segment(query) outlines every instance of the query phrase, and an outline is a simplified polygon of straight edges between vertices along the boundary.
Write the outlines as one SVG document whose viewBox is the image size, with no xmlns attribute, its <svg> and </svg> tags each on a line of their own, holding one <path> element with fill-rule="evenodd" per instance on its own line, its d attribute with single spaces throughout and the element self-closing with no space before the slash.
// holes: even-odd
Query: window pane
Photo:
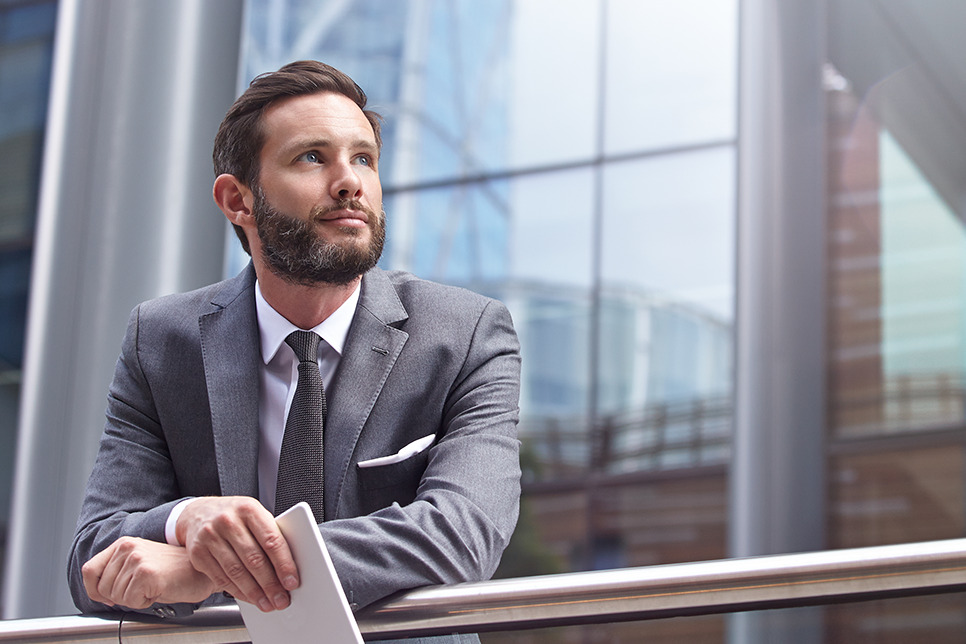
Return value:
<svg viewBox="0 0 966 644">
<path fill-rule="evenodd" d="M 593 196 L 593 173 L 587 168 L 521 177 L 513 181 L 511 190 L 512 222 L 510 273 L 515 280 L 534 281 L 572 288 L 589 288 L 592 282 Z"/>
<path fill-rule="evenodd" d="M 513 3 L 513 30 L 510 95 L 511 115 L 510 125 L 511 167 L 539 166 L 593 158 L 597 150 L 596 134 L 598 115 L 600 2 L 584 0 L 519 0 Z"/>
<path fill-rule="evenodd" d="M 671 2 L 656 0 L 618 0 L 608 3 L 606 151 L 610 154 L 731 139 L 735 136 L 736 120 L 738 4 L 735 0 L 678 0 Z"/>
<path fill-rule="evenodd" d="M 603 279 L 608 286 L 622 286 L 635 291 L 693 307 L 721 321 L 730 322 L 733 316 L 734 285 L 734 151 L 730 146 L 696 153 L 664 156 L 609 166 L 605 175 L 603 235 Z"/>
</svg>

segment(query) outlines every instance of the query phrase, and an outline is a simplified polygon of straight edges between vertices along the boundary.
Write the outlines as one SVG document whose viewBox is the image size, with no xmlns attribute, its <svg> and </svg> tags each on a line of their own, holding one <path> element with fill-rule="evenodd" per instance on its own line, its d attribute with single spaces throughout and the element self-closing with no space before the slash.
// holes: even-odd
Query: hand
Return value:
<svg viewBox="0 0 966 644">
<path fill-rule="evenodd" d="M 286 608 L 290 602 L 289 591 L 299 586 L 298 572 L 290 551 L 271 514 L 255 499 L 248 497 L 201 497 L 187 505 L 177 520 L 176 533 L 180 542 L 184 544 L 191 562 L 195 569 L 205 574 L 219 589 L 227 591 L 237 599 L 254 604 L 264 611 Z"/>
<path fill-rule="evenodd" d="M 193 567 L 184 548 L 133 537 L 122 537 L 87 562 L 81 569 L 86 590 L 92 600 L 109 605 L 118 605 L 133 609 L 147 608 L 156 602 L 170 603 L 181 602 L 200 602 L 217 590 L 213 582 Z"/>
</svg>

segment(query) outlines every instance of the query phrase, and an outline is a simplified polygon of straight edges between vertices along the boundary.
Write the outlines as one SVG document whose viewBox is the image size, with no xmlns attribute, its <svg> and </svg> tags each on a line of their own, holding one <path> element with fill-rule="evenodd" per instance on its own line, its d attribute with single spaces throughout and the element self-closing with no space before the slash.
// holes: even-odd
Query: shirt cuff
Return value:
<svg viewBox="0 0 966 644">
<path fill-rule="evenodd" d="M 165 523 L 165 540 L 169 545 L 184 546 L 178 539 L 176 532 L 177 521 L 184 509 L 197 498 L 195 496 L 181 501 L 172 509 Z"/>
</svg>

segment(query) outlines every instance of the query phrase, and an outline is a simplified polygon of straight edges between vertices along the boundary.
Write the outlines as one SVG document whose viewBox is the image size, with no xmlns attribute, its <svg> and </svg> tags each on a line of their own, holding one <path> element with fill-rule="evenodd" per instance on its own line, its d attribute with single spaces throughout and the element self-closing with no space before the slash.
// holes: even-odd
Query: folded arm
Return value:
<svg viewBox="0 0 966 644">
<path fill-rule="evenodd" d="M 158 403 L 154 391 L 166 365 L 142 365 L 138 349 L 139 323 L 137 310 L 132 316 L 108 398 L 107 424 L 85 499 L 70 556 L 68 575 L 75 602 L 84 612 L 100 611 L 112 603 L 130 609 L 143 609 L 145 602 L 185 602 L 175 608 L 179 614 L 190 612 L 205 590 L 224 591 L 257 604 L 267 597 L 275 609 L 284 606 L 278 590 L 291 588 L 294 569 L 276 549 L 284 540 L 270 532 L 271 516 L 250 497 L 245 502 L 261 508 L 263 515 L 233 504 L 227 515 L 206 500 L 191 503 L 178 520 L 178 532 L 187 549 L 169 552 L 164 535 L 165 521 L 174 506 L 187 496 L 215 496 L 221 493 L 210 452 L 201 452 L 206 434 L 192 427 L 175 430 L 179 438 L 172 443 L 171 432 L 187 404 Z M 406 588 L 488 578 L 494 572 L 515 525 L 519 506 L 520 478 L 517 433 L 520 359 L 518 345 L 507 310 L 496 302 L 484 307 L 450 382 L 444 384 L 445 399 L 431 429 L 439 438 L 420 458 L 426 459 L 412 503 L 376 505 L 359 515 L 326 522 L 319 527 L 351 603 L 358 607 Z M 152 563 L 144 582 L 130 583 L 130 553 L 156 555 L 163 564 Z M 157 586 L 150 574 L 174 565 L 176 585 Z M 204 381 L 180 376 L 190 396 Z M 195 480 L 191 489 L 181 489 L 188 471 Z M 125 536 L 155 542 L 150 547 Z M 201 583 L 197 573 L 202 571 L 210 586 Z M 183 566 L 185 555 L 195 573 Z M 105 570 L 111 572 L 110 585 L 104 580 Z"/>
</svg>

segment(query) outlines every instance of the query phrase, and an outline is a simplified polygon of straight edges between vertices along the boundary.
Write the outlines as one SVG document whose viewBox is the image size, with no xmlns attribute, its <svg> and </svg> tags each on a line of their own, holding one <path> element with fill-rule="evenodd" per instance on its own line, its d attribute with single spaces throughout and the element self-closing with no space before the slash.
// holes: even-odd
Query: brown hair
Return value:
<svg viewBox="0 0 966 644">
<path fill-rule="evenodd" d="M 278 71 L 261 74 L 254 79 L 248 88 L 233 104 L 224 118 L 214 139 L 213 162 L 215 175 L 232 174 L 251 189 L 258 183 L 259 157 L 264 141 L 261 125 L 262 116 L 267 107 L 281 99 L 324 92 L 334 92 L 346 96 L 358 105 L 372 127 L 378 149 L 382 147 L 380 115 L 366 108 L 367 98 L 365 93 L 349 76 L 326 64 L 316 61 L 296 61 L 281 67 Z M 244 231 L 236 225 L 235 230 L 246 253 L 251 253 Z"/>
</svg>

